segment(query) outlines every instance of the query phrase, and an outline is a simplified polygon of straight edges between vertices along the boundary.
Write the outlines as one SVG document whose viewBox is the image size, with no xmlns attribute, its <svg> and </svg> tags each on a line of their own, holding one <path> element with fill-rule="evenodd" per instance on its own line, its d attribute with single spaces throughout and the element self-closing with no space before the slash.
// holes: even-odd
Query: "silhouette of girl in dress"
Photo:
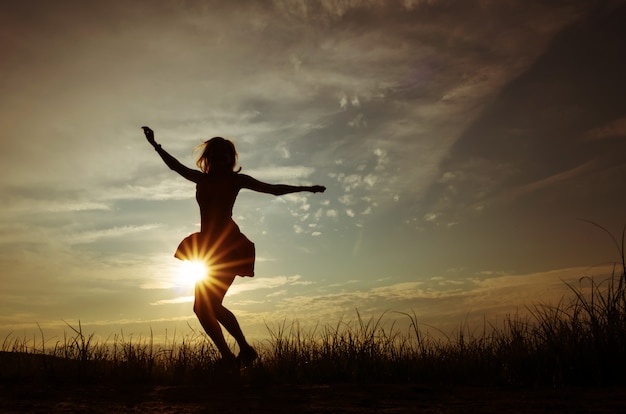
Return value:
<svg viewBox="0 0 626 414">
<path fill-rule="evenodd" d="M 196 283 L 195 292 L 194 311 L 204 329 L 217 347 L 225 361 L 235 361 L 234 355 L 226 343 L 220 324 L 235 338 L 240 349 L 238 359 L 243 362 L 250 362 L 257 358 L 257 353 L 247 341 L 234 314 L 222 304 L 223 298 L 237 275 L 254 277 L 255 245 L 243 235 L 232 218 L 232 209 L 239 190 L 244 188 L 263 193 L 278 195 L 307 191 L 315 193 L 325 191 L 325 186 L 296 186 L 264 183 L 240 172 L 241 168 L 236 171 L 237 153 L 234 145 L 231 141 L 217 136 L 205 142 L 198 147 L 201 152 L 196 163 L 200 170 L 191 169 L 183 165 L 156 143 L 153 131 L 148 127 L 142 127 L 148 142 L 152 145 L 168 167 L 187 179 L 196 183 L 196 199 L 200 207 L 201 225 L 200 232 L 190 235 L 180 243 L 174 256 L 182 260 L 203 260 L 210 270 L 208 276 Z"/>
</svg>

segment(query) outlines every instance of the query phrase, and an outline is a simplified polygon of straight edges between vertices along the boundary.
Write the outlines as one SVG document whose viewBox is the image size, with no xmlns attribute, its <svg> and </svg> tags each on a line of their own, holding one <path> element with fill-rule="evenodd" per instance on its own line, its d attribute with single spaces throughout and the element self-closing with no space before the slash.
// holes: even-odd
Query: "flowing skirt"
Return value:
<svg viewBox="0 0 626 414">
<path fill-rule="evenodd" d="M 235 222 L 231 223 L 219 231 L 193 233 L 181 241 L 174 255 L 179 260 L 201 260 L 209 266 L 210 274 L 216 276 L 227 276 L 236 275 L 254 277 L 255 245 L 241 232 Z"/>
</svg>

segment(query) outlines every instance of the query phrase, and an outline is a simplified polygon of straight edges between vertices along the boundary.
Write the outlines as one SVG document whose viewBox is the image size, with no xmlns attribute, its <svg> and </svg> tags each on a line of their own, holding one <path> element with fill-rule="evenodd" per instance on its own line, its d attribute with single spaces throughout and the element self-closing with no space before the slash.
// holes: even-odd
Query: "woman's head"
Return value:
<svg viewBox="0 0 626 414">
<path fill-rule="evenodd" d="M 208 140 L 196 147 L 196 151 L 200 153 L 196 162 L 196 164 L 203 172 L 207 173 L 210 171 L 225 171 L 230 172 L 234 171 L 237 163 L 238 154 L 232 141 L 219 137 L 215 137 Z M 240 167 L 237 172 L 242 169 Z"/>
</svg>

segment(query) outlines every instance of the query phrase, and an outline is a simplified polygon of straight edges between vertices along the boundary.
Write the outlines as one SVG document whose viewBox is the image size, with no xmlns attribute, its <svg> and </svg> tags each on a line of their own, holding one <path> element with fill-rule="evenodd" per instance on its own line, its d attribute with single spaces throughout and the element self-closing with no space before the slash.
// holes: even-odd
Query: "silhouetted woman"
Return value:
<svg viewBox="0 0 626 414">
<path fill-rule="evenodd" d="M 196 163 L 200 170 L 191 169 L 183 165 L 156 143 L 153 131 L 147 127 L 142 127 L 148 142 L 152 145 L 168 167 L 187 179 L 196 183 L 196 199 L 200 207 L 201 225 L 200 232 L 190 235 L 179 244 L 174 256 L 182 260 L 202 260 L 208 265 L 209 273 L 206 278 L 196 283 L 194 310 L 205 331 L 214 342 L 225 361 L 235 361 L 234 355 L 226 343 L 220 324 L 220 322 L 236 340 L 240 348 L 239 359 L 247 363 L 257 358 L 257 353 L 247 342 L 236 318 L 232 312 L 223 306 L 222 302 L 225 295 L 237 275 L 242 276 L 254 276 L 255 245 L 243 235 L 232 218 L 233 205 L 240 189 L 244 188 L 259 192 L 277 195 L 306 191 L 315 193 L 326 191 L 324 186 L 295 186 L 280 184 L 268 184 L 257 180 L 236 170 L 237 154 L 234 144 L 229 140 L 219 137 L 212 138 L 199 146 L 201 152 Z"/>
</svg>

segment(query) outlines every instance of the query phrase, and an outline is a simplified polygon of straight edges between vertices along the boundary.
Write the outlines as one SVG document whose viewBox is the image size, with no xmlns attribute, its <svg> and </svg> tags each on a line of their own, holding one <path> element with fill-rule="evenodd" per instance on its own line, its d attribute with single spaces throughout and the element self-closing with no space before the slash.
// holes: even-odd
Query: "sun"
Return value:
<svg viewBox="0 0 626 414">
<path fill-rule="evenodd" d="M 203 261 L 199 261 L 195 260 L 190 261 L 184 260 L 186 261 L 181 261 L 179 266 L 177 270 L 177 278 L 180 285 L 187 286 L 193 286 L 196 282 L 201 280 L 207 277 L 209 270 L 207 266 Z"/>
</svg>

